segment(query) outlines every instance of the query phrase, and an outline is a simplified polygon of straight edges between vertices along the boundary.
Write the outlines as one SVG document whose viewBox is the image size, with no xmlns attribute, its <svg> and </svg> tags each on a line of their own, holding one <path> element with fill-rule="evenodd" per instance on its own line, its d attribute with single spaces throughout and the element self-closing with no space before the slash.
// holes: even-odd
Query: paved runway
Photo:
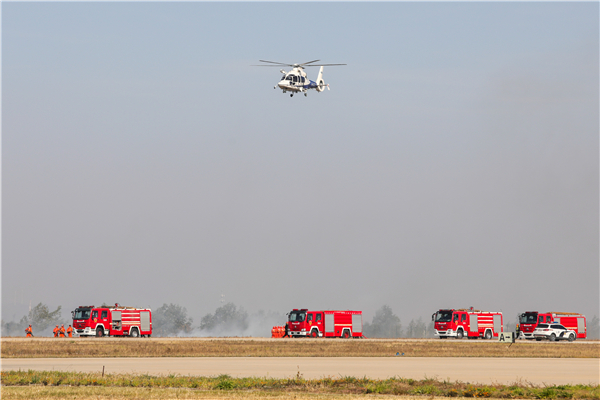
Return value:
<svg viewBox="0 0 600 400">
<path fill-rule="evenodd" d="M 338 377 L 343 376 L 365 377 L 381 379 L 395 376 L 414 379 L 435 378 L 442 380 L 458 381 L 489 384 L 493 383 L 510 384 L 518 381 L 536 384 L 600 384 L 600 359 L 554 358 L 472 358 L 426 357 L 422 358 L 390 357 L 283 357 L 279 358 L 263 357 L 184 357 L 180 358 L 75 358 L 1 359 L 1 370 L 53 370 L 91 372 L 100 372 L 104 365 L 106 373 L 138 373 L 213 376 L 228 374 L 235 377 L 264 376 L 279 378 L 295 377 L 299 371 L 304 378 Z"/>
</svg>

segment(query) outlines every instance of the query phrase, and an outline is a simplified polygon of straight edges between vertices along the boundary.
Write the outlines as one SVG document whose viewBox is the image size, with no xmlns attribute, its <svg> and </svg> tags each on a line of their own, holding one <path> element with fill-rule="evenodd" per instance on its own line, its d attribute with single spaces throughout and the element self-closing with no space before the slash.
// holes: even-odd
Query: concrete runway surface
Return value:
<svg viewBox="0 0 600 400">
<path fill-rule="evenodd" d="M 399 357 L 283 357 L 279 358 L 271 357 L 183 357 L 181 358 L 61 358 L 1 359 L 1 370 L 52 370 L 90 372 L 101 372 L 104 365 L 106 373 L 146 373 L 155 375 L 170 374 L 209 376 L 228 374 L 234 377 L 265 376 L 277 378 L 295 377 L 299 371 L 302 376 L 307 379 L 344 376 L 363 377 L 382 379 L 394 376 L 419 380 L 426 378 L 488 384 L 496 383 L 509 384 L 516 382 L 539 384 L 600 384 L 600 359 L 554 358 L 460 358 L 438 357 L 411 358 Z"/>
</svg>

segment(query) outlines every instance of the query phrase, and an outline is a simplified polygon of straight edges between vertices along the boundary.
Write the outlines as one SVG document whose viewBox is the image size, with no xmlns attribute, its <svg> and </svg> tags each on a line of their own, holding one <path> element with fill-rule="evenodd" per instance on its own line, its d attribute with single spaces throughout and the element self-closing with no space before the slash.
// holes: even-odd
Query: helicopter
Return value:
<svg viewBox="0 0 600 400">
<path fill-rule="evenodd" d="M 283 69 L 279 71 L 284 74 L 281 80 L 273 89 L 282 89 L 283 93 L 290 92 L 290 98 L 296 93 L 302 93 L 306 96 L 309 89 L 314 89 L 318 92 L 323 92 L 326 86 L 328 90 L 330 90 L 329 85 L 324 83 L 323 76 L 323 66 L 335 66 L 348 65 L 346 64 L 312 64 L 321 60 L 315 60 L 299 64 L 290 64 L 263 60 L 259 60 L 259 62 L 267 63 L 271 65 L 262 64 L 253 66 L 274 67 L 288 66 L 293 68 L 291 71 L 287 72 Z M 304 71 L 304 67 L 316 67 L 319 66 L 320 68 L 316 81 L 312 81 L 308 79 L 307 75 Z"/>
</svg>

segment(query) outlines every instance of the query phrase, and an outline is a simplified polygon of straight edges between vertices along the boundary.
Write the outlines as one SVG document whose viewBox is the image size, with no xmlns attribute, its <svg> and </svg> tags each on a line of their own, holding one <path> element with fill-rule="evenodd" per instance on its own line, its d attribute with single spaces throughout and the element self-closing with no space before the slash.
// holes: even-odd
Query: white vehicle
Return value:
<svg viewBox="0 0 600 400">
<path fill-rule="evenodd" d="M 572 330 L 567 329 L 562 325 L 557 323 L 545 324 L 539 323 L 533 332 L 533 335 L 537 341 L 541 341 L 543 339 L 548 339 L 549 341 L 566 340 L 570 342 L 574 341 L 576 337 L 576 332 Z"/>
<path fill-rule="evenodd" d="M 262 60 L 258 61 L 269 64 L 256 65 L 254 66 L 277 67 L 287 66 L 294 68 L 288 72 L 282 69 L 279 71 L 284 74 L 279 83 L 273 88 L 275 89 L 279 88 L 284 92 L 282 93 L 290 92 L 290 97 L 293 97 L 294 93 L 302 93 L 306 96 L 309 89 L 314 89 L 318 92 L 322 92 L 326 87 L 329 91 L 329 85 L 324 83 L 323 76 L 323 66 L 336 66 L 347 65 L 345 64 L 312 64 L 321 60 L 315 60 L 299 64 L 291 64 Z M 320 67 L 319 73 L 315 82 L 309 79 L 304 71 L 305 67 Z"/>
</svg>

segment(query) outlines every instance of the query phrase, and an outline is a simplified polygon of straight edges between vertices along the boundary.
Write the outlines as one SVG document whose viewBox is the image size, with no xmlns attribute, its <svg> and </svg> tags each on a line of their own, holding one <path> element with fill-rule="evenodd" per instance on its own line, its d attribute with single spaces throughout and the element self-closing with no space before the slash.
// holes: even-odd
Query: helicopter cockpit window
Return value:
<svg viewBox="0 0 600 400">
<path fill-rule="evenodd" d="M 293 82 L 298 82 L 298 77 L 296 76 L 293 77 Z"/>
<path fill-rule="evenodd" d="M 292 81 L 292 75 L 288 75 L 285 79 L 291 81 Z"/>
</svg>

